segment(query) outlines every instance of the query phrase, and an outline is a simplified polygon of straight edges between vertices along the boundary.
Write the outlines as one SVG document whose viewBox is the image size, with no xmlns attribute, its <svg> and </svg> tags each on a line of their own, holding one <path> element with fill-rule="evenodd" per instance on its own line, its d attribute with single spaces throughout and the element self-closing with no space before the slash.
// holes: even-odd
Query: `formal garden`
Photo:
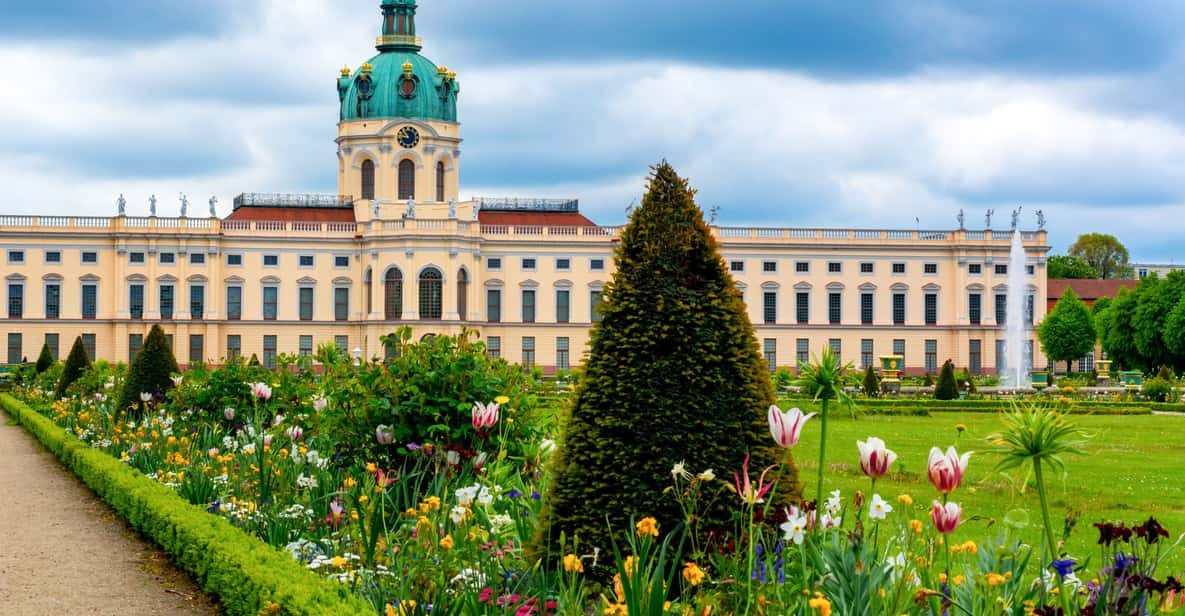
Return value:
<svg viewBox="0 0 1185 616">
<path fill-rule="evenodd" d="M 647 195 L 622 236 L 615 275 L 583 369 L 553 381 L 489 356 L 472 333 L 413 342 L 407 327 L 390 334 L 394 359 L 357 362 L 328 344 L 311 357 L 282 357 L 275 371 L 242 359 L 179 373 L 163 332 L 155 327 L 131 366 L 90 363 L 80 342 L 64 363 L 46 357 L 2 400 L 4 406 L 134 526 L 158 542 L 233 614 L 773 614 L 1155 614 L 1184 612 L 1185 483 L 1180 480 L 1183 416 L 1151 414 L 1185 405 L 1148 402 L 1140 392 L 1100 395 L 1069 383 L 1043 395 L 982 396 L 948 364 L 931 391 L 882 398 L 875 374 L 852 370 L 823 349 L 800 374 L 769 376 L 744 309 L 686 182 L 664 163 L 653 170 Z"/>
</svg>

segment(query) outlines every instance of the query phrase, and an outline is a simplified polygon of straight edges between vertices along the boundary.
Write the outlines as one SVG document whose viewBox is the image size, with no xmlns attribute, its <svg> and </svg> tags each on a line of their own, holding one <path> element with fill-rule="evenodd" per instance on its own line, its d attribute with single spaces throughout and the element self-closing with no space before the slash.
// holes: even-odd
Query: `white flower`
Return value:
<svg viewBox="0 0 1185 616">
<path fill-rule="evenodd" d="M 479 491 L 477 495 L 476 499 L 478 503 L 484 505 L 488 505 L 493 502 L 493 498 L 488 487 L 482 486 Z"/>
<path fill-rule="evenodd" d="M 826 499 L 825 506 L 826 512 L 832 516 L 835 516 L 839 514 L 842 508 L 841 498 L 841 494 L 840 490 L 835 490 L 830 493 L 830 498 Z"/>
<path fill-rule="evenodd" d="M 142 402 L 149 402 L 153 397 L 154 396 L 150 393 L 146 392 L 141 392 L 140 394 L 140 398 Z"/>
<path fill-rule="evenodd" d="M 477 485 L 467 487 L 458 489 L 455 492 L 458 504 L 462 506 L 471 504 L 477 497 L 480 486 Z"/>
<path fill-rule="evenodd" d="M 177 376 L 171 376 L 170 379 L 175 386 L 179 386 L 182 382 L 183 381 L 183 377 L 179 375 Z"/>
<path fill-rule="evenodd" d="M 262 382 L 252 383 L 251 387 L 252 393 L 255 398 L 260 400 L 267 401 L 272 396 L 272 388 L 265 383 Z"/>
<path fill-rule="evenodd" d="M 302 473 L 297 479 L 297 486 L 304 488 L 316 488 L 319 484 L 316 478 L 311 476 L 307 476 Z"/>
<path fill-rule="evenodd" d="M 540 442 L 539 449 L 540 454 L 546 454 L 552 452 L 556 447 L 556 442 L 551 439 L 544 439 Z"/>
<path fill-rule="evenodd" d="M 895 583 L 900 575 L 906 573 L 906 562 L 904 553 L 899 553 L 895 556 L 891 556 L 888 558 L 884 568 L 885 572 L 889 574 L 891 581 Z"/>
<path fill-rule="evenodd" d="M 242 451 L 243 454 L 249 456 L 254 455 L 255 451 L 255 443 L 248 443 L 243 446 Z"/>
<path fill-rule="evenodd" d="M 319 396 L 312 401 L 312 404 L 314 411 L 319 412 L 323 411 L 328 405 L 328 400 L 323 396 Z"/>
<path fill-rule="evenodd" d="M 680 461 L 673 466 L 670 472 L 673 478 L 677 481 L 681 479 L 684 480 L 689 480 L 692 478 L 692 474 L 686 470 L 686 466 L 684 461 Z"/>
<path fill-rule="evenodd" d="M 450 511 L 450 518 L 454 524 L 460 524 L 465 520 L 469 512 L 468 508 L 463 506 L 458 505 L 453 507 Z"/>
<path fill-rule="evenodd" d="M 712 469 L 706 469 L 698 475 L 699 479 L 703 481 L 713 481 L 716 477 Z"/>
<path fill-rule="evenodd" d="M 893 507 L 887 502 L 881 498 L 879 494 L 874 494 L 870 503 L 869 510 L 869 514 L 871 519 L 885 520 L 887 513 L 893 512 Z"/>
<path fill-rule="evenodd" d="M 785 533 L 783 539 L 798 545 L 802 545 L 807 525 L 807 517 L 788 510 L 788 521 L 779 526 Z"/>
<path fill-rule="evenodd" d="M 495 514 L 490 516 L 489 517 L 489 521 L 494 532 L 499 532 L 513 524 L 513 520 L 509 515 L 503 514 Z"/>
<path fill-rule="evenodd" d="M 467 568 L 451 579 L 451 583 L 473 588 L 480 588 L 486 585 L 486 576 L 479 570 Z"/>
</svg>

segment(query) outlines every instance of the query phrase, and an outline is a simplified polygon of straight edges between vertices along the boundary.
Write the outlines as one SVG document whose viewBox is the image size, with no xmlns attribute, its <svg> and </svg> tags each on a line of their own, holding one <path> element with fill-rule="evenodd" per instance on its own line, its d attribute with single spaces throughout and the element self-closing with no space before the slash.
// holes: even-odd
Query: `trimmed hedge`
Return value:
<svg viewBox="0 0 1185 616">
<path fill-rule="evenodd" d="M 993 413 L 1006 411 L 1011 408 L 1011 401 L 1002 399 L 957 400 L 943 401 L 926 398 L 903 398 L 856 399 L 855 403 L 858 410 L 863 413 L 876 414 L 900 414 L 925 415 L 934 412 Z M 1185 412 L 1185 405 L 1169 403 L 1075 400 L 1070 403 L 1069 414 L 1130 415 L 1146 415 L 1154 411 L 1164 411 Z M 802 398 L 781 398 L 778 403 L 782 406 L 806 406 L 811 402 Z M 1037 399 L 1054 403 L 1056 399 L 1044 398 Z"/>
<path fill-rule="evenodd" d="M 169 489 L 104 453 L 91 449 L 44 416 L 7 394 L 0 394 L 0 404 L 133 527 L 159 544 L 175 563 L 192 575 L 206 591 L 218 597 L 227 614 L 254 616 L 270 602 L 280 605 L 281 613 L 307 615 L 334 614 L 375 614 L 375 609 L 361 598 L 351 594 L 346 586 L 321 578 L 284 553 L 237 529 L 226 520 L 186 501 Z"/>
</svg>

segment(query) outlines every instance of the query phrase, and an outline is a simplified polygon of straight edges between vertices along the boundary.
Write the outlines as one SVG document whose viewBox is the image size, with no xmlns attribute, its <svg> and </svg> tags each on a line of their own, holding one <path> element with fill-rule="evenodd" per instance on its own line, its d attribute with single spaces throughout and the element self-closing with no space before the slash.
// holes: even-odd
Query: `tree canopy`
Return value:
<svg viewBox="0 0 1185 616">
<path fill-rule="evenodd" d="M 1094 279 L 1100 277 L 1096 269 L 1089 263 L 1080 257 L 1068 255 L 1051 255 L 1047 261 L 1047 278 L 1056 279 Z"/>
<path fill-rule="evenodd" d="M 1100 233 L 1087 233 L 1079 236 L 1068 252 L 1068 256 L 1080 258 L 1097 272 L 1097 277 L 1105 279 L 1127 279 L 1135 276 L 1129 262 L 1129 253 L 1126 247 L 1113 235 Z"/>
<path fill-rule="evenodd" d="M 1127 368 L 1135 368 L 1150 372 L 1166 365 L 1180 372 L 1185 366 L 1185 306 L 1185 271 L 1172 273 L 1162 279 L 1155 275 L 1140 281 L 1134 289 L 1122 289 L 1114 300 L 1102 304 L 1096 303 L 1096 329 L 1103 348 L 1110 358 Z"/>
<path fill-rule="evenodd" d="M 1071 360 L 1083 357 L 1093 349 L 1097 336 L 1093 317 L 1089 309 L 1075 293 L 1072 288 L 1067 287 L 1053 310 L 1044 319 L 1038 329 L 1038 336 L 1047 355 L 1055 361 L 1066 361 L 1069 372 Z"/>
</svg>

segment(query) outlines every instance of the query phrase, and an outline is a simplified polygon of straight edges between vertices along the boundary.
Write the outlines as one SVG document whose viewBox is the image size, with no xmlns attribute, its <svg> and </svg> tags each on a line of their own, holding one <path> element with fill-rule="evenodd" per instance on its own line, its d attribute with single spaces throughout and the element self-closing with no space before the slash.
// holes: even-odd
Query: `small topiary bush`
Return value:
<svg viewBox="0 0 1185 616">
<path fill-rule="evenodd" d="M 169 346 L 167 338 L 159 325 L 154 325 L 145 339 L 142 347 L 133 360 L 121 391 L 118 408 L 128 409 L 141 403 L 140 393 L 163 394 L 173 387 L 171 377 L 179 372 L 178 364 Z"/>
<path fill-rule="evenodd" d="M 65 397 L 68 387 L 76 381 L 91 366 L 91 362 L 80 335 L 75 340 L 65 363 L 61 377 L 58 382 L 55 391 L 55 397 L 59 399 Z"/>
<path fill-rule="evenodd" d="M 935 400 L 953 400 L 958 398 L 958 387 L 954 373 L 954 367 L 949 359 L 943 365 L 941 370 L 935 387 L 934 396 Z"/>
<path fill-rule="evenodd" d="M 37 375 L 40 375 L 50 368 L 55 362 L 48 344 L 43 344 L 35 368 Z"/>
<path fill-rule="evenodd" d="M 864 375 L 862 386 L 864 394 L 869 397 L 877 397 L 880 393 L 880 382 L 877 374 L 872 366 L 868 366 Z"/>
</svg>

